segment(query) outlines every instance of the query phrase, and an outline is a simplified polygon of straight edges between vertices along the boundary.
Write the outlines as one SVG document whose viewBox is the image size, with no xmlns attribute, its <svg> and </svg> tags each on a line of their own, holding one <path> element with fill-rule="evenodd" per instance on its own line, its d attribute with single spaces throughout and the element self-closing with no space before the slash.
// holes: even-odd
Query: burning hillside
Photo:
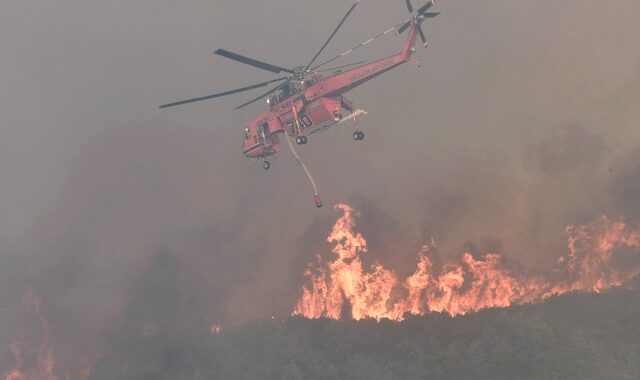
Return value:
<svg viewBox="0 0 640 380">
<path fill-rule="evenodd" d="M 52 328 L 43 306 L 42 299 L 30 288 L 23 296 L 21 307 L 18 311 L 21 324 L 20 331 L 13 338 L 7 349 L 13 360 L 13 368 L 3 372 L 4 380 L 51 380 L 70 379 L 84 380 L 90 378 L 93 364 L 99 359 L 97 355 L 91 360 L 81 359 L 61 377 L 56 374 L 61 371 L 56 366 L 56 361 L 51 333 Z M 75 358 L 83 356 L 87 353 L 77 353 Z"/>
<path fill-rule="evenodd" d="M 23 299 L 24 317 L 28 325 L 27 331 L 31 333 L 28 338 L 23 335 L 15 336 L 8 348 L 12 355 L 15 362 L 15 365 L 13 369 L 5 373 L 5 380 L 29 380 L 33 379 L 52 380 L 58 380 L 53 371 L 55 364 L 50 339 L 50 328 L 48 319 L 43 313 L 41 301 L 31 290 L 25 294 Z"/>
<path fill-rule="evenodd" d="M 555 273 L 548 275 L 530 275 L 507 265 L 499 253 L 488 253 L 478 258 L 465 252 L 458 263 L 446 263 L 439 269 L 434 265 L 435 241 L 431 242 L 419 250 L 416 271 L 404 280 L 400 280 L 394 271 L 376 262 L 369 268 L 364 267 L 361 255 L 368 253 L 365 237 L 355 231 L 357 211 L 346 204 L 334 207 L 342 213 L 326 240 L 333 245 L 334 260 L 324 263 L 317 255 L 317 261 L 309 264 L 305 274 L 307 281 L 293 314 L 314 318 L 326 317 L 336 319 L 347 316 L 357 320 L 365 318 L 403 320 L 406 314 L 421 315 L 431 312 L 445 312 L 453 316 L 493 307 L 502 307 L 542 301 L 552 296 L 573 292 L 598 292 L 623 285 L 640 274 L 640 263 L 636 259 L 632 265 L 614 265 L 615 253 L 631 250 L 636 257 L 640 252 L 640 228 L 632 228 L 621 222 L 613 222 L 604 216 L 590 224 L 567 227 L 568 243 L 567 252 L 558 258 Z"/>
<path fill-rule="evenodd" d="M 567 227 L 568 243 L 566 254 L 560 256 L 552 273 L 532 275 L 512 265 L 499 253 L 488 253 L 480 257 L 465 252 L 458 262 L 441 263 L 435 241 L 431 241 L 418 252 L 417 264 L 413 273 L 403 279 L 393 270 L 378 262 L 366 266 L 367 242 L 357 228 L 358 211 L 344 204 L 334 207 L 341 213 L 326 240 L 332 245 L 332 260 L 325 261 L 318 255 L 316 261 L 309 264 L 305 274 L 306 282 L 293 314 L 309 319 L 382 320 L 403 321 L 432 313 L 448 314 L 446 323 L 465 323 L 454 317 L 489 308 L 499 308 L 540 302 L 554 296 L 572 292 L 597 293 L 631 283 L 640 273 L 640 229 L 602 217 L 591 223 Z M 5 348 L 7 357 L 0 372 L 4 380 L 118 378 L 135 378 L 144 371 L 163 373 L 164 379 L 195 373 L 198 367 L 210 368 L 210 352 L 225 352 L 225 340 L 242 339 L 243 334 L 257 334 L 251 326 L 225 328 L 210 319 L 193 319 L 194 309 L 189 307 L 184 317 L 176 314 L 177 306 L 148 296 L 147 288 L 157 289 L 162 294 L 176 294 L 172 280 L 165 284 L 173 275 L 175 263 L 167 253 L 156 257 L 154 270 L 140 279 L 141 297 L 133 298 L 124 315 L 136 315 L 136 320 L 110 332 L 107 344 L 94 343 L 87 353 L 68 355 L 68 348 L 59 345 L 60 335 L 59 326 L 49 322 L 47 306 L 34 290 L 27 291 L 15 311 L 16 329 L 10 342 Z M 304 333 L 296 330 L 299 317 L 285 322 L 290 334 Z M 365 324 L 363 328 L 387 331 L 388 323 Z M 431 335 L 418 343 L 433 349 Z M 166 354 L 181 364 L 166 362 Z M 248 378 L 265 377 L 256 372 Z M 150 369 L 139 363 L 153 363 Z M 427 316 L 425 324 L 434 322 Z M 284 322 L 276 318 L 269 323 Z M 238 364 L 247 367 L 249 361 Z"/>
</svg>

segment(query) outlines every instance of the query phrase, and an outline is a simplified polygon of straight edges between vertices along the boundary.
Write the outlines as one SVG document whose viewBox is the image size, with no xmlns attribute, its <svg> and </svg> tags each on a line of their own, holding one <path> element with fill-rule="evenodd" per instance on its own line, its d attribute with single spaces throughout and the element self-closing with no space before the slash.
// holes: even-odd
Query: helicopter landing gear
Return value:
<svg viewBox="0 0 640 380">
<path fill-rule="evenodd" d="M 352 119 L 353 121 L 353 125 L 355 130 L 353 134 L 353 138 L 355 141 L 359 141 L 363 140 L 365 136 L 364 132 L 358 130 L 359 128 L 357 117 L 356 113 L 352 113 L 353 117 Z"/>
<path fill-rule="evenodd" d="M 299 145 L 303 145 L 307 144 L 308 140 L 306 136 L 300 136 L 296 137 L 296 143 Z"/>
<path fill-rule="evenodd" d="M 269 161 L 265 160 L 263 163 L 263 167 L 265 170 L 269 170 L 271 166 L 271 163 Z"/>
</svg>

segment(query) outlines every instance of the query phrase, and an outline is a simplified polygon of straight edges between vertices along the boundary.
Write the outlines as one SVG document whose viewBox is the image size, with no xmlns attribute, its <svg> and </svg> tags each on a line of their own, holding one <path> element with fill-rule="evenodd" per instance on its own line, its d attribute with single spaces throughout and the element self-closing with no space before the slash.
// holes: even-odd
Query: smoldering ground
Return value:
<svg viewBox="0 0 640 380">
<path fill-rule="evenodd" d="M 240 113 L 230 111 L 243 97 L 159 112 L 156 107 L 165 101 L 209 93 L 267 79 L 268 74 L 210 56 L 220 46 L 284 66 L 301 64 L 310 58 L 350 4 L 346 2 L 213 2 L 129 4 L 114 1 L 87 3 L 69 0 L 54 4 L 5 2 L 0 7 L 0 37 L 5 48 L 0 65 L 5 91 L 0 92 L 0 172 L 2 183 L 0 202 L 2 346 L 6 346 L 19 328 L 15 312 L 29 288 L 40 296 L 51 324 L 52 341 L 59 371 L 75 365 L 77 353 L 112 354 L 145 334 L 156 332 L 176 336 L 208 329 L 213 322 L 232 327 L 248 320 L 288 315 L 294 305 L 305 264 L 317 253 L 326 252 L 325 237 L 335 216 L 329 208 L 315 211 L 303 175 L 286 153 L 280 156 L 268 174 L 239 154 L 239 130 L 261 107 Z M 351 142 L 349 129 L 327 131 L 302 152 L 319 181 L 326 204 L 348 200 L 362 211 L 361 229 L 370 239 L 371 255 L 401 272 L 414 267 L 415 254 L 423 242 L 435 237 L 443 256 L 455 257 L 464 251 L 498 250 L 531 270 L 546 270 L 566 247 L 565 225 L 587 222 L 603 214 L 637 223 L 640 216 L 640 108 L 640 54 L 635 36 L 640 32 L 636 19 L 640 4 L 629 0 L 607 4 L 591 1 L 542 2 L 439 2 L 442 15 L 425 26 L 432 46 L 415 54 L 422 68 L 407 65 L 347 94 L 371 114 L 364 120 L 367 139 L 362 145 Z M 364 1 L 328 50 L 336 54 L 407 17 L 403 3 Z M 392 38 L 353 56 L 353 60 L 386 54 L 397 49 L 401 41 Z M 7 351 L 0 370 L 10 367 L 13 358 Z"/>
</svg>

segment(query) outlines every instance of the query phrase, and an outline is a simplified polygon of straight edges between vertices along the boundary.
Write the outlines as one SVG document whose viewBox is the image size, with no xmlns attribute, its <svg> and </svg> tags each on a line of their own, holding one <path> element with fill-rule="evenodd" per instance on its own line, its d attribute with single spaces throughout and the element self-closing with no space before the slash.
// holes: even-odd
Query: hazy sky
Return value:
<svg viewBox="0 0 640 380">
<path fill-rule="evenodd" d="M 202 95 L 273 77 L 268 73 L 211 55 L 217 47 L 227 48 L 285 66 L 304 64 L 320 45 L 348 7 L 350 1 L 186 1 L 19 1 L 7 0 L 0 5 L 0 40 L 3 50 L 0 71 L 3 89 L 0 101 L 0 174 L 2 179 L 0 236 L 14 236 L 55 203 L 75 161 L 83 160 L 102 136 L 156 124 L 187 137 L 200 133 L 218 153 L 211 165 L 211 174 L 226 173 L 225 182 L 266 188 L 261 194 L 281 193 L 296 206 L 306 210 L 308 193 L 288 194 L 288 189 L 304 186 L 300 173 L 280 161 L 270 178 L 258 173 L 239 153 L 237 136 L 244 123 L 261 110 L 260 103 L 241 112 L 231 110 L 251 94 L 159 112 L 155 105 L 175 99 Z M 349 94 L 358 104 L 372 113 L 364 122 L 370 139 L 365 144 L 353 145 L 345 132 L 329 132 L 304 153 L 317 175 L 328 203 L 346 198 L 348 194 L 366 189 L 369 196 L 377 196 L 409 181 L 417 169 L 423 179 L 443 165 L 444 156 L 469 150 L 505 149 L 522 142 L 522 136 L 545 128 L 522 124 L 531 118 L 579 119 L 586 103 L 597 100 L 638 74 L 636 1 L 622 0 L 606 3 L 594 1 L 490 1 L 474 2 L 450 0 L 437 5 L 445 13 L 426 26 L 433 46 L 416 54 L 423 67 L 406 66 Z M 400 21 L 407 14 L 401 1 L 365 0 L 361 4 L 324 55 L 333 55 Z M 402 42 L 392 37 L 352 58 L 373 57 L 393 51 Z M 393 174 L 393 179 L 367 176 L 356 181 L 344 181 L 352 171 Z"/>
<path fill-rule="evenodd" d="M 157 268 L 172 267 L 183 308 L 229 324 L 289 312 L 293 306 L 304 265 L 320 249 L 335 214 L 329 205 L 348 200 L 363 210 L 362 230 L 371 238 L 371 254 L 400 271 L 414 267 L 415 253 L 428 238 L 435 237 L 444 256 L 456 257 L 464 251 L 500 250 L 530 268 L 547 268 L 565 245 L 564 225 L 589 221 L 605 213 L 634 220 L 640 216 L 640 47 L 640 2 L 635 0 L 439 1 L 436 8 L 444 14 L 424 24 L 432 45 L 415 53 L 421 68 L 409 63 L 347 94 L 370 114 L 361 122 L 368 138 L 360 144 L 351 140 L 351 128 L 335 129 L 314 137 L 300 150 L 318 181 L 327 208 L 316 210 L 305 177 L 285 150 L 267 172 L 240 154 L 240 133 L 246 123 L 263 109 L 261 102 L 236 112 L 233 107 L 252 97 L 252 93 L 160 111 L 158 104 L 208 94 L 274 78 L 271 74 L 211 54 L 221 47 L 286 67 L 306 64 L 352 3 L 344 0 L 306 1 L 152 1 L 88 0 L 31 1 L 3 0 L 0 7 L 0 257 L 1 302 L 16 298 L 29 285 L 46 293 L 51 313 L 67 324 L 80 340 L 147 315 L 128 318 L 127 305 L 156 291 L 145 286 L 168 274 Z M 363 0 L 323 56 L 332 56 L 400 22 L 407 14 L 403 0 Z M 343 63 L 384 56 L 399 50 L 405 38 L 390 35 L 371 48 L 362 49 Z M 158 252 L 169 252 L 171 265 L 157 258 Z M 69 320 L 66 309 L 82 310 Z"/>
</svg>

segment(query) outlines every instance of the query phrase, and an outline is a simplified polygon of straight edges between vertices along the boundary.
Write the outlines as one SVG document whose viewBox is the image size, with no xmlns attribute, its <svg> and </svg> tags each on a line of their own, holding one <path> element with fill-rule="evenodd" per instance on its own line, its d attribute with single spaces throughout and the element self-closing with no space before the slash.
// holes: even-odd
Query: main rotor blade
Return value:
<svg viewBox="0 0 640 380">
<path fill-rule="evenodd" d="M 191 99 L 184 100 L 166 104 L 159 106 L 159 108 L 165 108 L 204 100 L 211 99 L 224 96 L 246 91 L 258 88 L 263 87 L 271 83 L 288 79 L 289 78 L 280 78 L 265 82 L 260 83 L 253 85 L 241 88 L 220 93 Z"/>
<path fill-rule="evenodd" d="M 413 13 L 413 7 L 411 1 L 412 0 L 406 0 L 406 3 L 409 13 Z"/>
<path fill-rule="evenodd" d="M 429 2 L 420 8 L 418 10 L 418 14 L 420 15 L 427 11 L 429 9 L 434 5 L 434 1 L 433 0 L 429 0 Z"/>
<path fill-rule="evenodd" d="M 359 3 L 359 0 L 357 0 L 351 7 L 335 29 L 328 39 L 316 54 L 305 68 L 305 72 L 309 69 L 314 62 L 326 47 L 341 27 L 344 23 L 348 17 Z"/>
<path fill-rule="evenodd" d="M 249 65 L 265 70 L 275 73 L 286 72 L 291 74 L 295 73 L 292 70 L 270 64 L 244 56 L 222 49 L 218 49 L 213 53 L 224 57 L 230 59 Z"/>
<path fill-rule="evenodd" d="M 261 99 L 278 90 L 282 88 L 287 85 L 288 85 L 288 81 L 283 83 L 263 94 L 251 100 L 244 103 L 239 106 L 235 107 L 236 110 L 240 109 Z"/>
<path fill-rule="evenodd" d="M 318 65 L 314 66 L 311 70 L 315 70 L 338 59 L 351 53 L 357 49 L 366 45 L 387 34 L 396 30 L 401 25 L 396 25 L 373 37 L 336 56 Z"/>
</svg>

